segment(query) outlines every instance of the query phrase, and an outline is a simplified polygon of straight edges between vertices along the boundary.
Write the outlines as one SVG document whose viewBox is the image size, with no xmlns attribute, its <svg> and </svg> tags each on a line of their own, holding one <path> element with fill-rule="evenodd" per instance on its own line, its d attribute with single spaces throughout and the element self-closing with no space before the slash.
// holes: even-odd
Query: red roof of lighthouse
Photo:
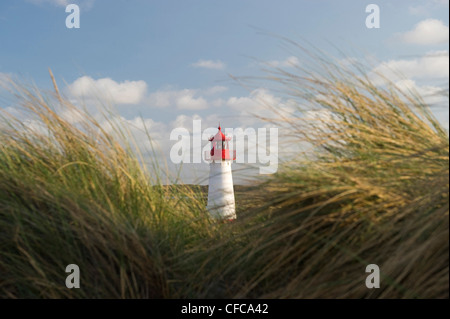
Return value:
<svg viewBox="0 0 450 319">
<path fill-rule="evenodd" d="M 221 128 L 219 124 L 218 130 L 219 130 L 216 135 L 210 138 L 209 141 L 213 141 L 214 139 L 215 141 L 222 140 L 228 140 L 231 138 L 227 138 L 223 132 L 222 133 Z"/>
<path fill-rule="evenodd" d="M 213 136 L 208 140 L 212 142 L 212 147 L 209 153 L 209 159 L 214 161 L 215 160 L 229 160 L 231 161 L 236 159 L 236 150 L 230 151 L 228 143 L 233 137 L 227 137 L 221 130 L 220 124 L 219 123 L 218 131 L 215 136 Z"/>
</svg>

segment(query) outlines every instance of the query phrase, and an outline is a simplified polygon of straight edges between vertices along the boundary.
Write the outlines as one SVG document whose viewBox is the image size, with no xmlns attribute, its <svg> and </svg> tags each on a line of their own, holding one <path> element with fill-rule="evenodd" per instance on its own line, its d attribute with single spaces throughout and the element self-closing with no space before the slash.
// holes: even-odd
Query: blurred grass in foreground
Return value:
<svg viewBox="0 0 450 319">
<path fill-rule="evenodd" d="M 402 92 L 389 82 L 382 86 L 374 85 L 368 75 L 359 67 L 345 67 L 318 54 L 312 56 L 311 69 L 296 66 L 292 72 L 279 69 L 272 70 L 268 79 L 284 88 L 297 107 L 295 116 L 266 119 L 288 128 L 296 143 L 312 145 L 312 153 L 280 164 L 279 172 L 239 197 L 265 198 L 244 210 L 234 224 L 218 224 L 210 221 L 199 188 L 186 186 L 171 187 L 162 185 L 162 168 L 156 164 L 146 169 L 141 164 L 143 160 L 126 130 L 110 122 L 116 134 L 107 133 L 97 120 L 84 113 L 81 124 L 74 125 L 55 112 L 55 107 L 70 110 L 77 109 L 57 92 L 51 97 L 25 85 L 12 83 L 13 91 L 23 109 L 41 122 L 39 129 L 5 114 L 0 123 L 0 297 L 9 298 L 274 298 L 448 298 L 449 217 L 448 212 L 449 145 L 447 133 L 434 118 L 421 98 L 413 92 Z M 73 262 L 81 268 L 81 289 L 66 289 L 64 268 Z M 374 263 L 381 268 L 381 289 L 366 289 L 365 266 Z M 308 111 L 318 115 L 311 120 Z"/>
</svg>

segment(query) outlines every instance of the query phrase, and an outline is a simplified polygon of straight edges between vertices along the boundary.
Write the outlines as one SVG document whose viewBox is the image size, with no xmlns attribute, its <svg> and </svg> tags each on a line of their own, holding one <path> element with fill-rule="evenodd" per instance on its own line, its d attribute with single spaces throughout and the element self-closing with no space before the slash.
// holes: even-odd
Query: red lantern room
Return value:
<svg viewBox="0 0 450 319">
<path fill-rule="evenodd" d="M 219 125 L 217 134 L 209 139 L 211 143 L 210 160 L 235 160 L 236 158 L 236 151 L 233 151 L 232 157 L 230 154 L 229 146 L 229 142 L 231 139 L 231 137 L 226 137 L 225 135 L 221 130 L 221 129 L 220 125 Z"/>
</svg>

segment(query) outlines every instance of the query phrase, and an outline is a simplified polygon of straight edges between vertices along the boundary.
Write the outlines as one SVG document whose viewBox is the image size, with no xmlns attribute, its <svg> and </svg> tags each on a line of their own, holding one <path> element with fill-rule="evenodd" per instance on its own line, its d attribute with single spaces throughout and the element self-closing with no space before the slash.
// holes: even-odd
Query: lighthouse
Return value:
<svg viewBox="0 0 450 319">
<path fill-rule="evenodd" d="M 224 135 L 219 124 L 217 134 L 209 139 L 211 143 L 211 150 L 206 152 L 205 159 L 210 161 L 210 169 L 208 193 L 208 200 L 207 209 L 214 218 L 225 220 L 232 220 L 236 219 L 235 202 L 233 183 L 231 165 L 232 161 L 236 159 L 236 151 L 230 152 L 228 144 L 231 138 Z"/>
</svg>

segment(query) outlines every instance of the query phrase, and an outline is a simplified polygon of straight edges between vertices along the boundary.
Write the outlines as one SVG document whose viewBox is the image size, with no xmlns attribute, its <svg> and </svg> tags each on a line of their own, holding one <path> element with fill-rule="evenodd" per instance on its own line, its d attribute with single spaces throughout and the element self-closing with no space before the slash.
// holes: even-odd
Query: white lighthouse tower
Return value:
<svg viewBox="0 0 450 319">
<path fill-rule="evenodd" d="M 208 201 L 207 208 L 213 217 L 224 220 L 232 220 L 236 219 L 235 202 L 231 166 L 232 161 L 236 159 L 236 151 L 233 151 L 231 156 L 228 143 L 231 137 L 227 137 L 222 133 L 220 125 L 219 125 L 217 134 L 209 139 L 211 143 L 211 150 L 205 154 L 205 159 L 210 161 L 210 169 L 208 195 Z"/>
</svg>

